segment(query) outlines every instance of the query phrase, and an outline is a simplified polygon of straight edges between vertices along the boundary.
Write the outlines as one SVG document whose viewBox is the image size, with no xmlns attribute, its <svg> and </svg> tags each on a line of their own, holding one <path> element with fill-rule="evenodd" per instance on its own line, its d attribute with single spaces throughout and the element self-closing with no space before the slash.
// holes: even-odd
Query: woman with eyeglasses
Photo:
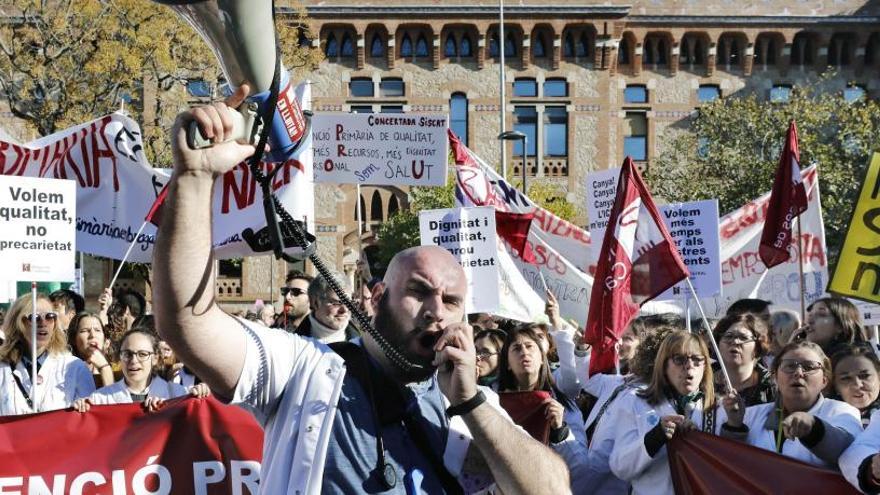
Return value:
<svg viewBox="0 0 880 495">
<path fill-rule="evenodd" d="M 136 327 L 125 334 L 121 340 L 119 354 L 122 365 L 123 378 L 115 383 L 97 390 L 87 398 L 74 401 L 74 409 L 80 412 L 88 412 L 91 405 L 143 403 L 145 409 L 152 411 L 160 409 L 167 399 L 178 397 L 189 394 L 200 398 L 209 395 L 210 391 L 203 383 L 188 389 L 176 383 L 170 383 L 154 373 L 158 362 L 158 338 L 147 331 Z"/>
<path fill-rule="evenodd" d="M 506 333 L 500 330 L 494 329 L 490 329 L 478 330 L 479 327 L 475 327 L 475 346 L 477 362 L 478 384 L 495 389 L 498 376 L 498 371 L 499 353 L 504 344 Z"/>
<path fill-rule="evenodd" d="M 762 359 L 768 349 L 767 337 L 768 329 L 764 320 L 751 313 L 743 313 L 725 316 L 717 324 L 713 332 L 721 354 L 719 366 L 724 365 L 737 394 L 743 399 L 746 406 L 750 406 L 775 401 L 775 387 L 769 370 L 763 366 Z M 729 392 L 723 379 L 723 375 L 718 367 L 715 371 L 715 386 L 717 395 L 724 396 Z"/>
<path fill-rule="evenodd" d="M 606 414 L 615 418 L 617 431 L 609 462 L 610 467 L 615 476 L 632 484 L 632 494 L 673 494 L 673 489 L 665 445 L 678 431 L 694 429 L 716 434 L 720 419 L 716 414 L 713 379 L 707 346 L 701 338 L 688 332 L 675 331 L 665 337 L 656 356 L 650 381 L 644 388 L 627 390 Z"/>
<path fill-rule="evenodd" d="M 67 331 L 67 338 L 73 355 L 84 361 L 88 366 L 92 374 L 96 387 L 101 387 L 113 384 L 116 380 L 114 372 L 122 370 L 117 364 L 116 368 L 106 357 L 110 348 L 110 342 L 105 338 L 104 327 L 98 314 L 87 312 L 80 312 L 72 318 Z"/>
<path fill-rule="evenodd" d="M 858 409 L 861 415 L 863 427 L 868 427 L 872 414 L 880 408 L 880 360 L 872 349 L 866 345 L 849 345 L 841 348 L 832 357 L 833 386 L 838 398 Z"/>
<path fill-rule="evenodd" d="M 862 430 L 861 418 L 858 410 L 847 403 L 823 397 L 822 393 L 831 378 L 831 364 L 821 347 L 814 342 L 797 342 L 786 345 L 773 363 L 772 370 L 778 389 L 778 400 L 773 403 L 756 405 L 745 409 L 739 399 L 733 395 L 724 398 L 723 402 L 728 418 L 722 429 L 722 435 L 743 441 L 749 444 L 818 466 L 836 468 L 840 456 Z"/>
<path fill-rule="evenodd" d="M 95 384 L 88 366 L 69 352 L 66 335 L 47 296 L 39 294 L 36 301 L 36 312 L 33 314 L 33 299 L 30 293 L 18 298 L 10 307 L 3 325 L 3 332 L 6 338 L 0 350 L 0 415 L 13 415 L 34 413 L 67 408 L 78 398 L 86 397 L 95 390 Z M 37 378 L 32 377 L 32 317 L 36 319 Z"/>
</svg>

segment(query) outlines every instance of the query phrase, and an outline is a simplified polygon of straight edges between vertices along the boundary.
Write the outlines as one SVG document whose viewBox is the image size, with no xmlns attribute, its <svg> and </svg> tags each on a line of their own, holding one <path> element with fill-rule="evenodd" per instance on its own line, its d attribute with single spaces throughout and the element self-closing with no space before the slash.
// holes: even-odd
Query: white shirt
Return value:
<svg viewBox="0 0 880 495">
<path fill-rule="evenodd" d="M 632 494 L 674 494 L 665 444 L 653 457 L 648 455 L 644 442 L 645 435 L 659 423 L 661 417 L 677 414 L 673 406 L 666 400 L 655 406 L 638 396 L 635 389 L 624 390 L 605 414 L 614 419 L 616 432 L 613 449 L 609 461 L 610 467 L 615 476 L 632 484 Z M 701 429 L 703 421 L 702 401 L 698 401 L 690 419 Z M 713 432 L 717 434 L 726 417 L 722 408 L 717 407 Z"/>
<path fill-rule="evenodd" d="M 346 340 L 346 331 L 344 326 L 342 330 L 336 330 L 325 325 L 315 318 L 312 313 L 309 313 L 308 317 L 310 321 L 312 337 L 326 344 L 338 342 L 342 342 Z"/>
<path fill-rule="evenodd" d="M 856 437 L 862 430 L 860 414 L 856 408 L 844 402 L 825 398 L 820 395 L 819 399 L 807 412 L 812 415 L 823 420 L 827 427 L 839 427 Z M 776 452 L 776 431 L 765 428 L 765 423 L 777 406 L 776 402 L 747 407 L 743 423 L 750 428 L 746 442 L 751 445 L 771 451 Z M 797 439 L 793 440 L 785 439 L 780 453 L 785 456 L 796 459 L 815 465 L 837 469 L 836 465 L 828 464 L 813 453 Z"/>
<path fill-rule="evenodd" d="M 858 471 L 860 466 L 865 459 L 874 455 L 880 452 L 880 409 L 871 415 L 870 423 L 866 429 L 857 436 L 855 440 L 845 452 L 841 456 L 839 460 L 839 468 L 846 479 L 855 487 L 859 489 Z"/>
<path fill-rule="evenodd" d="M 124 378 L 112 384 L 101 388 L 96 391 L 89 396 L 89 401 L 94 405 L 117 404 L 128 404 L 132 403 L 131 395 Z M 155 375 L 151 380 L 150 384 L 147 388 L 147 393 L 148 397 L 154 397 L 164 399 L 171 399 L 189 394 L 184 386 L 174 383 L 170 383 Z"/>
<path fill-rule="evenodd" d="M 262 494 L 320 495 L 326 454 L 331 437 L 331 431 L 345 374 L 345 366 L 342 358 L 324 345 L 313 339 L 306 338 L 277 329 L 269 329 L 260 324 L 239 319 L 247 333 L 246 356 L 243 369 L 231 401 L 250 411 L 265 430 L 263 458 L 260 487 Z M 472 436 L 459 415 L 450 419 L 449 432 L 443 457 L 445 466 L 454 475 L 460 475 Z M 509 416 L 500 408 L 497 395 L 486 387 L 479 387 L 487 397 L 487 402 L 509 420 Z"/>
<path fill-rule="evenodd" d="M 37 392 L 33 408 L 29 406 L 24 394 L 17 384 L 13 375 L 17 376 L 28 395 L 32 396 L 32 385 L 29 373 L 20 359 L 14 371 L 8 363 L 0 363 L 0 415 L 17 415 L 63 409 L 71 406 L 74 400 L 87 397 L 96 389 L 91 371 L 85 363 L 68 352 L 57 354 L 49 354 L 38 371 Z"/>
</svg>

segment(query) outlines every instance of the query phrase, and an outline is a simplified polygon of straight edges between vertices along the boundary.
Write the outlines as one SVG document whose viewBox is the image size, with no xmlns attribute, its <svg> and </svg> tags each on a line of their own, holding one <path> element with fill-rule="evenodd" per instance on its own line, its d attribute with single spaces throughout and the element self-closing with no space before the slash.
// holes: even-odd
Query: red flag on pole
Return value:
<svg viewBox="0 0 880 495">
<path fill-rule="evenodd" d="M 145 218 L 145 221 L 154 224 L 157 228 L 161 222 L 162 210 L 163 205 L 168 193 L 168 183 L 162 189 L 155 200 Z"/>
<path fill-rule="evenodd" d="M 805 187 L 801 179 L 797 130 L 795 122 L 791 121 L 787 132 L 786 141 L 781 154 L 772 189 L 759 248 L 759 256 L 766 266 L 770 268 L 790 259 L 789 246 L 792 241 L 792 225 L 795 218 L 807 209 L 807 196 Z"/>
<path fill-rule="evenodd" d="M 532 221 L 534 217 L 534 212 L 522 214 L 495 210 L 497 234 L 506 241 L 522 260 L 531 264 L 535 264 L 536 260 L 530 245 L 527 241 Z"/>
<path fill-rule="evenodd" d="M 690 275 L 650 195 L 631 158 L 627 157 L 622 167 L 614 204 L 611 210 L 595 274 L 584 341 L 592 346 L 590 375 L 614 369 L 617 361 L 616 343 L 640 306 Z"/>
</svg>

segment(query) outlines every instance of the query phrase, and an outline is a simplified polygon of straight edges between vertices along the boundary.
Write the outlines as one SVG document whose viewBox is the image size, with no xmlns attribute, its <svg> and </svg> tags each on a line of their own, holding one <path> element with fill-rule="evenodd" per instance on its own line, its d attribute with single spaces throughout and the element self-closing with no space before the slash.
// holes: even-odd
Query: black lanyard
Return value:
<svg viewBox="0 0 880 495">
<path fill-rule="evenodd" d="M 23 385 L 20 379 L 16 373 L 15 375 L 15 369 L 10 362 L 9 364 L 12 375 L 19 389 L 23 395 L 29 407 L 33 410 L 34 408 L 33 401 L 29 394 Z M 32 383 L 36 382 L 35 381 L 32 376 Z"/>
</svg>

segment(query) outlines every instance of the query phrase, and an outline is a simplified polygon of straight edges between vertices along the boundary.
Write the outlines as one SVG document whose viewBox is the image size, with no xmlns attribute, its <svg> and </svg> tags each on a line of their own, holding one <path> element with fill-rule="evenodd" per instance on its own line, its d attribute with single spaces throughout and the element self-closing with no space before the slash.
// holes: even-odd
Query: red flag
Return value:
<svg viewBox="0 0 880 495">
<path fill-rule="evenodd" d="M 163 205 L 168 193 L 168 183 L 162 189 L 152 205 L 145 218 L 146 221 L 151 223 L 158 227 L 161 222 L 162 210 Z"/>
<path fill-rule="evenodd" d="M 502 392 L 498 394 L 500 404 L 510 416 L 514 423 L 522 427 L 535 439 L 545 444 L 549 444 L 550 423 L 545 414 L 546 408 L 544 401 L 551 396 L 548 391 L 539 390 L 537 391 L 511 392 Z"/>
<path fill-rule="evenodd" d="M 809 464 L 743 443 L 696 431 L 691 431 L 683 435 L 676 434 L 668 445 L 668 457 L 675 493 L 679 495 L 702 495 L 719 494 L 766 495 L 803 493 L 854 494 L 859 492 L 844 479 L 839 472 Z"/>
<path fill-rule="evenodd" d="M 795 122 L 791 121 L 788 130 L 784 147 L 781 154 L 772 189 L 759 248 L 759 256 L 766 266 L 770 268 L 788 260 L 790 256 L 788 248 L 792 241 L 792 224 L 795 218 L 807 209 L 807 196 L 805 187 L 801 179 L 797 130 Z"/>
<path fill-rule="evenodd" d="M 534 217 L 534 212 L 522 214 L 495 210 L 497 234 L 508 243 L 521 259 L 527 263 L 536 264 L 536 260 L 533 252 L 528 242 L 528 237 L 532 221 Z"/>
<path fill-rule="evenodd" d="M 614 204 L 611 210 L 598 262 L 592 291 L 584 341 L 592 346 L 590 375 L 613 370 L 617 360 L 616 343 L 641 305 L 690 275 L 676 247 L 647 188 L 631 160 L 628 156 L 622 167 Z"/>
</svg>

